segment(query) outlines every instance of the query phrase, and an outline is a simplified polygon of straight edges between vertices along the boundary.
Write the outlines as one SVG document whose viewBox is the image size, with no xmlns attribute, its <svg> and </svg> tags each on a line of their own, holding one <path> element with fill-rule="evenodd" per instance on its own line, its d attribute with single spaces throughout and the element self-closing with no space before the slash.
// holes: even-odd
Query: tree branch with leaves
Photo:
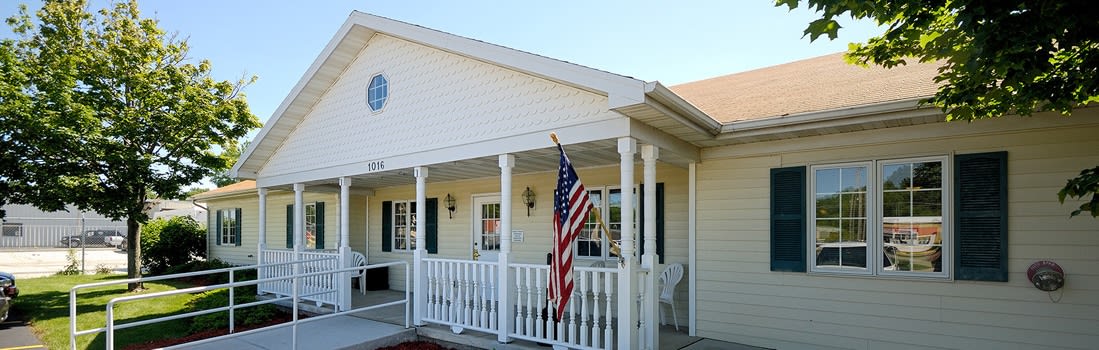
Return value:
<svg viewBox="0 0 1099 350">
<path fill-rule="evenodd" d="M 846 16 L 856 19 L 870 19 L 885 27 L 885 32 L 862 43 L 851 43 L 846 57 L 850 63 L 862 65 L 874 64 L 889 68 L 914 60 L 941 64 L 936 81 L 941 84 L 936 94 L 923 102 L 942 108 L 948 121 L 996 118 L 1011 114 L 1026 116 L 1039 112 L 1054 112 L 1068 116 L 1077 108 L 1099 101 L 1099 20 L 1099 7 L 1090 1 L 1073 0 L 955 1 L 883 0 L 867 1 L 820 0 L 776 0 L 776 6 L 794 9 L 804 4 L 822 16 L 809 24 L 804 33 L 813 41 L 826 34 L 829 39 L 836 39 L 841 26 L 836 19 Z M 1092 199 L 1070 215 L 1088 212 L 1094 217 L 1099 217 L 1099 171 L 1090 168 L 1069 181 L 1058 195 L 1062 203 L 1068 198 Z"/>
</svg>

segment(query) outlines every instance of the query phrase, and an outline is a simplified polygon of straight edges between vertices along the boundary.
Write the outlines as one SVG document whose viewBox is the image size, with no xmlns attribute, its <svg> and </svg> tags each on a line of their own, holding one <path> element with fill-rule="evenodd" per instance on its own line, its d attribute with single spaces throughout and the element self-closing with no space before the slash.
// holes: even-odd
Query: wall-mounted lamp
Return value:
<svg viewBox="0 0 1099 350">
<path fill-rule="evenodd" d="M 1039 261 L 1030 265 L 1027 271 L 1027 277 L 1033 284 L 1038 289 L 1049 292 L 1055 291 L 1063 287 L 1065 282 L 1064 271 L 1058 264 L 1052 261 Z"/>
<path fill-rule="evenodd" d="M 453 214 L 456 209 L 456 200 L 448 193 L 444 200 L 444 203 L 449 212 L 450 219 L 453 219 Z"/>
<path fill-rule="evenodd" d="M 530 209 L 534 208 L 536 196 L 534 192 L 528 186 L 522 194 L 523 201 L 527 208 L 528 218 L 530 215 Z"/>
</svg>

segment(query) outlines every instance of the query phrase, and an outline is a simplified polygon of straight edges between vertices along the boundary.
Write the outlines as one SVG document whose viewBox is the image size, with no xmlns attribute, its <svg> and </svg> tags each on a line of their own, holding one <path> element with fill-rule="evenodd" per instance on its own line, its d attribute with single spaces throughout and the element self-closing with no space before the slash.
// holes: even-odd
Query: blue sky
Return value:
<svg viewBox="0 0 1099 350">
<path fill-rule="evenodd" d="M 211 59 L 216 79 L 231 80 L 246 75 L 257 75 L 260 79 L 245 90 L 253 113 L 266 122 L 353 9 L 645 80 L 658 80 L 668 86 L 846 50 L 848 42 L 862 41 L 883 31 L 869 22 L 845 23 L 836 42 L 823 39 L 810 43 L 801 33 L 814 16 L 809 10 L 786 11 L 767 0 L 739 1 L 718 0 L 708 1 L 566 1 L 439 1 L 328 0 L 306 1 L 270 0 L 141 0 L 142 16 L 159 18 L 161 28 L 188 38 L 192 59 Z M 0 2 L 0 15 L 6 18 L 16 13 L 19 1 L 4 0 Z M 108 0 L 90 0 L 94 10 L 104 6 Z M 28 6 L 35 11 L 41 3 L 29 0 Z M 0 37 L 11 37 L 10 28 L 5 27 Z"/>
</svg>

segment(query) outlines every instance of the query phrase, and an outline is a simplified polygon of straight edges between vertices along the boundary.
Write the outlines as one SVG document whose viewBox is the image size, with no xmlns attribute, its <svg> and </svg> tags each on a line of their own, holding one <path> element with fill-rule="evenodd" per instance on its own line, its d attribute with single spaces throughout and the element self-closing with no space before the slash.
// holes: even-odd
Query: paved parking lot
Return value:
<svg viewBox="0 0 1099 350">
<path fill-rule="evenodd" d="M 0 250 L 0 270 L 14 274 L 17 279 L 37 277 L 54 274 L 64 269 L 68 262 L 69 248 L 20 248 L 18 249 L 6 249 Z M 95 273 L 97 266 L 101 265 L 119 273 L 126 273 L 126 252 L 115 248 L 100 248 L 74 248 L 73 251 L 78 262 L 83 261 L 85 271 L 89 273 Z"/>
</svg>

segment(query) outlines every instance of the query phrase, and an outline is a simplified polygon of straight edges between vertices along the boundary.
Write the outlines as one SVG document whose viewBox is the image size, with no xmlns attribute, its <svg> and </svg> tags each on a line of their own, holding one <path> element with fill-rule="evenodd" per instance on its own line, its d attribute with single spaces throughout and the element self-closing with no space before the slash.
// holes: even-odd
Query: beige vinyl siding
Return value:
<svg viewBox="0 0 1099 350">
<path fill-rule="evenodd" d="M 236 195 L 206 200 L 211 213 L 221 209 L 242 208 L 241 246 L 216 245 L 217 236 L 211 235 L 207 238 L 211 257 L 236 265 L 256 264 L 258 232 L 258 196 L 255 191 Z M 293 191 L 268 191 L 267 202 L 267 248 L 272 249 L 286 249 L 286 205 L 294 203 Z M 340 210 L 338 194 L 305 192 L 303 196 L 305 204 L 320 201 L 325 202 L 325 214 L 324 249 L 338 249 L 339 235 L 339 215 Z M 356 219 L 352 214 L 352 235 L 354 235 Z M 212 213 L 209 220 L 211 227 L 217 221 Z M 361 232 L 363 223 L 359 221 L 357 226 Z M 352 246 L 353 250 L 360 250 Z M 355 205 L 352 209 L 354 214 Z"/>
<path fill-rule="evenodd" d="M 290 191 L 269 191 L 267 197 L 267 213 L 266 240 L 268 249 L 287 249 L 286 242 L 286 228 L 287 219 L 286 206 L 294 203 L 294 193 Z M 310 187 L 306 186 L 303 196 L 303 203 L 325 202 L 324 229 L 324 249 L 336 249 L 339 245 L 339 229 L 340 205 L 338 193 L 326 193 L 308 192 Z M 258 234 L 258 230 L 249 231 L 254 238 Z M 258 195 L 252 198 L 258 202 Z"/>
<path fill-rule="evenodd" d="M 209 249 L 208 257 L 218 259 L 233 265 L 250 265 L 256 263 L 255 255 L 257 251 L 257 237 L 255 233 L 258 229 L 258 204 L 256 196 L 238 196 L 207 200 L 208 216 L 207 242 Z M 241 245 L 237 246 L 232 244 L 218 245 L 219 235 L 215 232 L 217 210 L 233 209 L 241 208 Z"/>
<path fill-rule="evenodd" d="M 1087 349 L 1099 344 L 1099 248 L 1099 222 L 1089 217 L 1067 218 L 1078 203 L 1059 204 L 1055 192 L 1082 169 L 1099 165 L 1099 112 L 1085 108 L 1069 119 L 1056 116 L 1014 117 L 968 123 L 944 123 L 705 149 L 698 173 L 698 335 L 778 349 L 797 348 L 890 349 L 904 348 L 983 349 Z M 871 278 L 769 271 L 769 170 L 776 167 L 999 151 L 1008 151 L 1009 247 L 1009 282 L 946 281 L 875 277 Z M 1066 270 L 1066 288 L 1052 294 L 1037 290 L 1026 281 L 1025 270 L 1033 261 L 1049 259 L 1057 262 Z"/>
<path fill-rule="evenodd" d="M 545 254 L 550 251 L 553 208 L 553 191 L 556 185 L 556 172 L 515 175 L 512 180 L 512 229 L 524 231 L 524 242 L 512 242 L 512 261 L 518 263 L 545 264 Z M 428 182 L 426 197 L 439 199 L 439 254 L 429 254 L 428 258 L 472 259 L 472 209 L 473 197 L 479 195 L 500 195 L 500 181 L 498 177 L 439 183 Z M 665 184 L 665 263 L 687 263 L 687 215 L 688 181 L 686 169 L 660 163 L 657 168 L 657 180 Z M 381 252 L 381 223 L 382 201 L 415 200 L 415 185 L 376 189 L 375 197 L 369 197 L 369 263 L 378 263 L 401 260 L 412 262 L 412 252 Z M 587 187 L 619 185 L 619 167 L 577 168 L 578 175 Z M 678 285 L 677 310 L 681 326 L 687 323 L 687 277 Z M 399 290 L 404 288 L 404 269 L 390 269 L 390 288 Z M 528 218 L 526 208 L 522 201 L 522 192 L 529 186 L 536 195 L 536 205 Z M 456 199 L 456 210 L 451 220 L 443 201 L 448 193 Z M 639 184 L 642 177 L 640 161 L 635 171 L 635 183 Z M 576 266 L 588 266 L 596 260 L 580 259 Z M 359 250 L 362 245 L 354 245 L 352 249 Z M 658 266 L 658 273 L 664 267 Z M 671 313 L 668 309 L 668 321 Z"/>
</svg>

